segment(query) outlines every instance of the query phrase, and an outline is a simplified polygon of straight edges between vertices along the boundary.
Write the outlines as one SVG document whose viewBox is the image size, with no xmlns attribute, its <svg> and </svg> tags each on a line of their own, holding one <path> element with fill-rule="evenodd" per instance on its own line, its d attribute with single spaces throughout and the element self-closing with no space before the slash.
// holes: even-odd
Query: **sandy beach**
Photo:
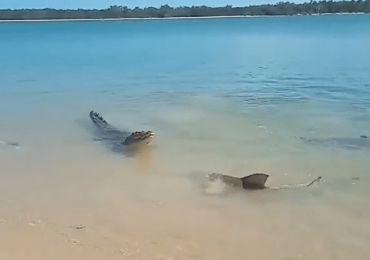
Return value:
<svg viewBox="0 0 370 260">
<path fill-rule="evenodd" d="M 366 154 L 313 146 L 301 143 L 299 138 L 285 139 L 287 128 L 280 127 L 290 123 L 274 122 L 260 115 L 258 121 L 270 123 L 257 126 L 255 115 L 247 117 L 222 106 L 211 110 L 191 107 L 192 109 L 172 109 L 174 117 L 153 112 L 149 117 L 156 118 L 151 128 L 157 133 L 151 156 L 143 161 L 138 158 L 127 158 L 109 153 L 99 142 L 93 142 L 85 130 L 67 120 L 62 122 L 66 127 L 58 131 L 56 124 L 50 128 L 48 138 L 39 133 L 37 127 L 20 141 L 20 149 L 9 146 L 1 146 L 1 182 L 0 259 L 82 259 L 243 259 L 248 258 L 263 259 L 347 259 L 354 256 L 358 259 L 366 259 L 369 255 L 369 211 L 368 173 L 369 165 Z M 318 187 L 248 192 L 238 192 L 226 195 L 220 194 L 208 194 L 205 188 L 205 174 L 211 170 L 241 177 L 254 172 L 265 172 L 271 175 L 266 184 L 271 187 L 286 184 L 307 183 L 318 176 L 323 176 L 323 180 Z M 110 121 L 115 119 L 107 114 Z M 208 128 L 215 129 L 209 134 Z"/>
</svg>

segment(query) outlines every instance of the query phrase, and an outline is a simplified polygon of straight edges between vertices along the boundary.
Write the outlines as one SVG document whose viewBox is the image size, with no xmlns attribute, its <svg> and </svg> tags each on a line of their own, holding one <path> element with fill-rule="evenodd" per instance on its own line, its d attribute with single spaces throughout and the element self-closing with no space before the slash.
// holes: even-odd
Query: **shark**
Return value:
<svg viewBox="0 0 370 260">
<path fill-rule="evenodd" d="M 322 177 L 320 176 L 315 179 L 309 183 L 305 184 L 299 184 L 295 186 L 289 185 L 281 185 L 277 187 L 266 187 L 266 182 L 269 176 L 268 174 L 262 173 L 255 173 L 241 178 L 219 173 L 211 172 L 207 174 L 207 177 L 210 182 L 214 182 L 220 180 L 229 186 L 236 189 L 253 190 L 276 189 L 288 188 L 299 187 L 309 187 L 315 183 L 319 183 Z"/>
</svg>

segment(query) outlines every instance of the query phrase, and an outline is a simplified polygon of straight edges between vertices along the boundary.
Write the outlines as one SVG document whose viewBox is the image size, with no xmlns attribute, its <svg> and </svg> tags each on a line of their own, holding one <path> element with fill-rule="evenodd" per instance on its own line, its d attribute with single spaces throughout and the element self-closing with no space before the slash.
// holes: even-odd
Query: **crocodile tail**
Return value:
<svg viewBox="0 0 370 260">
<path fill-rule="evenodd" d="M 103 117 L 99 115 L 100 114 L 96 112 L 92 110 L 93 111 L 90 111 L 89 115 L 93 123 L 99 128 L 105 128 L 110 125 L 103 119 Z"/>
</svg>

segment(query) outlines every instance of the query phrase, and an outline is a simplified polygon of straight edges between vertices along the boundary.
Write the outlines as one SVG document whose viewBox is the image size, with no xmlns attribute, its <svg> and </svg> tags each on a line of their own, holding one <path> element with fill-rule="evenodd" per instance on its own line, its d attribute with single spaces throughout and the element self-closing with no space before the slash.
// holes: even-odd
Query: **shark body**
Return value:
<svg viewBox="0 0 370 260">
<path fill-rule="evenodd" d="M 272 189 L 271 187 L 266 187 L 265 184 L 269 176 L 268 174 L 261 173 L 257 173 L 253 174 L 240 178 L 227 175 L 213 172 L 208 174 L 208 177 L 209 181 L 213 182 L 217 180 L 220 180 L 232 187 L 238 189 L 251 190 L 255 190 Z M 296 187 L 304 186 L 308 187 L 312 185 L 313 183 L 318 182 L 321 180 L 321 176 L 307 184 L 299 185 Z M 273 188 L 273 189 L 279 189 L 284 187 L 282 186 L 275 188 L 277 187 Z M 291 187 L 293 186 L 287 185 L 285 185 Z"/>
</svg>

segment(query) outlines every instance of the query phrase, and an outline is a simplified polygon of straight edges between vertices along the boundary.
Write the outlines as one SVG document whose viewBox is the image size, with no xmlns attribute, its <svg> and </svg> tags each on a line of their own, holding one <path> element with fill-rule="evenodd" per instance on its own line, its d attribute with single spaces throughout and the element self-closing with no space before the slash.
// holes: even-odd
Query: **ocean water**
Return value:
<svg viewBox="0 0 370 260">
<path fill-rule="evenodd" d="M 370 259 L 370 79 L 370 15 L 323 15 L 308 16 L 202 19 L 134 20 L 49 22 L 0 22 L 0 186 L 0 259 L 280 259 Z M 156 135 L 150 152 L 143 157 L 135 158 L 111 152 L 90 133 L 93 127 L 87 115 L 92 109 L 98 111 L 111 124 L 125 131 L 153 130 Z M 257 172 L 268 173 L 267 187 L 308 183 L 320 175 L 322 179 L 319 185 L 290 189 L 227 193 L 222 185 L 206 189 L 205 175 L 209 170 L 241 177 Z M 8 145 L 4 142 L 17 142 L 19 147 Z"/>
</svg>

